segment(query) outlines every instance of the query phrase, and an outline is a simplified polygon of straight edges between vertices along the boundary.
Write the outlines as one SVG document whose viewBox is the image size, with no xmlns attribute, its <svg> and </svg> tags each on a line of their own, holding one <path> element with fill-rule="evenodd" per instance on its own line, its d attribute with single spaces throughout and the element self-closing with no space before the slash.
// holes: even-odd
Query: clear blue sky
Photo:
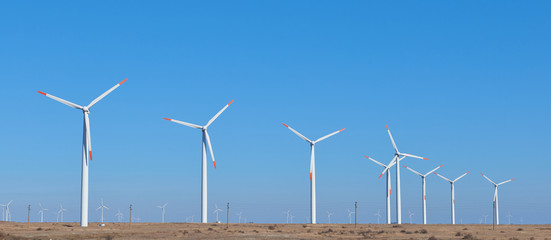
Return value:
<svg viewBox="0 0 551 240">
<path fill-rule="evenodd" d="M 453 179 L 469 169 L 472 173 L 456 184 L 457 222 L 478 223 L 482 215 L 491 215 L 492 186 L 479 175 L 483 172 L 496 181 L 517 178 L 500 189 L 501 222 L 510 210 L 514 223 L 550 223 L 549 159 L 550 123 L 551 5 L 548 1 L 403 1 L 382 3 L 359 1 L 179 1 L 159 3 L 146 2 L 2 1 L 0 8 L 0 146 L 1 175 L 0 202 L 14 201 L 12 208 L 13 220 L 26 221 L 26 204 L 33 205 L 32 220 L 37 221 L 38 202 L 50 209 L 46 221 L 53 221 L 60 202 L 68 209 L 64 220 L 79 220 L 82 113 L 36 93 L 40 90 L 83 105 L 125 78 L 129 81 L 93 107 L 90 117 L 95 158 L 90 167 L 90 221 L 99 221 L 98 200 L 103 197 L 108 207 L 105 220 L 114 221 L 117 207 L 128 217 L 128 203 L 134 203 L 135 215 L 146 221 L 160 221 L 160 210 L 155 207 L 168 201 L 166 221 L 184 221 L 187 216 L 200 217 L 200 131 L 164 121 L 163 116 L 203 125 L 232 98 L 236 100 L 210 128 L 218 169 L 209 161 L 209 220 L 214 222 L 213 206 L 231 202 L 233 222 L 239 210 L 251 222 L 285 222 L 283 211 L 290 209 L 297 222 L 305 222 L 309 211 L 309 146 L 280 123 L 285 122 L 311 139 L 346 127 L 345 131 L 317 145 L 318 222 L 327 222 L 326 210 L 334 212 L 333 220 L 348 223 L 347 210 L 358 200 L 360 223 L 377 222 L 374 214 L 379 209 L 384 213 L 384 180 L 377 179 L 381 169 L 363 157 L 364 153 L 387 163 L 394 153 L 384 125 L 389 124 L 401 151 L 428 157 L 430 161 L 408 159 L 403 163 L 423 173 L 443 163 L 440 173 Z M 429 223 L 449 223 L 449 184 L 433 175 L 427 179 Z M 403 168 L 402 174 L 404 222 L 409 222 L 407 210 L 415 211 L 414 222 L 421 222 L 421 179 Z"/>
</svg>

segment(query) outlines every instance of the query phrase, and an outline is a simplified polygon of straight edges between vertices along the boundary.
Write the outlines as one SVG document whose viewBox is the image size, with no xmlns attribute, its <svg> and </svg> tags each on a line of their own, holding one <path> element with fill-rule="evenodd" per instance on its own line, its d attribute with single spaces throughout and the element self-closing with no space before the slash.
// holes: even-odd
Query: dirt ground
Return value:
<svg viewBox="0 0 551 240">
<path fill-rule="evenodd" d="M 361 239 L 365 238 L 378 239 L 543 239 L 551 239 L 551 225 L 499 225 L 492 231 L 492 225 L 415 225 L 358 224 L 355 228 L 354 224 L 318 224 L 314 225 L 306 224 L 220 224 L 210 223 L 206 224 L 194 223 L 131 223 L 108 223 L 103 227 L 99 227 L 97 223 L 92 223 L 86 228 L 81 228 L 78 223 L 31 223 L 29 227 L 26 223 L 0 222 L 0 239 L 332 239 Z"/>
</svg>

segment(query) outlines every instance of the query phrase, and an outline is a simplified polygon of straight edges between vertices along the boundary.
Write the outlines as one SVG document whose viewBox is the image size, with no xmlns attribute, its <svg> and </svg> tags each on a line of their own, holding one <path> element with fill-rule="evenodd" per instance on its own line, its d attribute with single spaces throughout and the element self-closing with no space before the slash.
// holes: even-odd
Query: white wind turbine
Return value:
<svg viewBox="0 0 551 240">
<path fill-rule="evenodd" d="M 393 146 L 395 150 L 395 154 L 394 161 L 395 159 L 397 165 L 396 170 L 396 194 L 397 216 L 397 223 L 401 225 L 401 193 L 400 170 L 399 165 L 401 160 L 405 157 L 411 157 L 426 160 L 428 160 L 428 158 L 421 157 L 410 154 L 399 152 L 389 129 L 387 125 L 386 127 Z M 390 163 L 389 166 L 382 173 L 379 178 L 390 168 Z"/>
<path fill-rule="evenodd" d="M 498 186 L 499 186 L 506 183 L 511 181 L 515 179 L 510 179 L 497 184 L 495 183 L 486 176 L 485 175 L 481 173 L 481 175 L 494 185 L 494 194 L 493 203 L 495 210 L 496 225 L 499 225 L 499 217 L 498 192 Z"/>
<path fill-rule="evenodd" d="M 242 212 L 238 212 L 240 213 L 236 214 L 239 218 L 238 223 L 241 223 Z"/>
<path fill-rule="evenodd" d="M 114 215 L 118 218 L 118 222 L 120 223 L 123 216 L 123 215 L 120 211 L 120 210 L 119 208 L 117 214 Z"/>
<path fill-rule="evenodd" d="M 222 212 L 222 209 L 218 208 L 218 207 L 215 203 L 215 211 L 214 209 L 213 213 L 216 214 L 216 223 L 220 223 L 219 218 L 219 212 Z"/>
<path fill-rule="evenodd" d="M 4 204 L 5 208 L 5 221 L 10 221 L 11 219 L 11 213 L 9 207 L 9 206 L 13 201 L 14 200 L 10 200 L 10 202 L 8 202 L 5 206 Z"/>
<path fill-rule="evenodd" d="M 109 209 L 108 207 L 104 205 L 103 199 L 101 199 L 101 203 L 99 207 L 95 210 L 101 210 L 101 223 L 105 222 L 104 221 L 104 217 L 103 212 L 104 214 L 104 209 L 110 210 Z"/>
<path fill-rule="evenodd" d="M 83 111 L 84 117 L 83 135 L 82 156 L 81 186 L 81 216 L 80 223 L 81 227 L 88 227 L 88 173 L 89 165 L 88 158 L 91 162 L 92 158 L 92 149 L 89 118 L 90 108 L 107 95 L 124 83 L 128 79 L 125 79 L 119 83 L 108 90 L 95 99 L 87 106 L 81 106 L 76 104 L 43 92 L 39 91 L 37 92 L 55 100 L 69 106 Z"/>
<path fill-rule="evenodd" d="M 331 224 L 331 217 L 334 213 L 327 211 L 328 217 L 328 223 Z"/>
<path fill-rule="evenodd" d="M 410 224 L 412 224 L 412 216 L 415 214 L 413 212 L 409 211 L 407 212 L 409 212 Z"/>
<path fill-rule="evenodd" d="M 441 175 L 437 173 L 434 173 L 443 179 L 451 183 L 451 212 L 452 224 L 455 224 L 455 202 L 454 185 L 456 181 L 457 181 L 469 173 L 471 172 L 469 171 L 468 171 L 454 180 L 453 181 L 449 179 L 444 177 Z"/>
<path fill-rule="evenodd" d="M 289 210 L 282 213 L 286 214 L 286 223 L 288 224 L 289 223 L 290 211 L 291 210 Z"/>
<path fill-rule="evenodd" d="M 165 203 L 165 204 L 161 206 L 156 206 L 161 209 L 162 221 L 162 223 L 164 223 L 165 215 L 165 207 L 166 207 L 168 203 Z"/>
<path fill-rule="evenodd" d="M 49 209 L 44 208 L 43 207 L 41 204 L 42 203 L 39 203 L 40 211 L 39 209 L 38 214 L 42 215 L 41 216 L 41 222 L 43 222 L 44 218 L 43 219 L 44 211 L 46 211 Z"/>
<path fill-rule="evenodd" d="M 377 218 L 378 222 L 376 223 L 380 224 L 380 217 L 381 217 L 380 213 L 380 209 L 378 209 L 378 212 L 373 215 L 377 216 Z"/>
<path fill-rule="evenodd" d="M 202 130 L 202 175 L 202 179 L 201 183 L 202 187 L 201 194 L 201 219 L 202 223 L 207 223 L 207 161 L 206 144 L 208 144 L 209 149 L 214 166 L 216 169 L 216 165 L 209 135 L 207 129 L 219 115 L 227 109 L 233 101 L 232 99 L 228 104 L 221 109 L 216 115 L 209 120 L 205 126 L 201 126 L 168 118 L 163 119 L 170 121 L 190 127 Z"/>
<path fill-rule="evenodd" d="M 349 210 L 351 209 L 347 209 L 348 213 L 349 220 L 349 224 L 351 224 L 352 214 L 355 214 L 354 211 Z"/>
<path fill-rule="evenodd" d="M 390 168 L 396 164 L 396 156 L 394 157 L 388 165 L 383 164 L 370 157 L 364 155 L 364 157 L 365 157 L 372 161 L 381 166 L 385 169 L 385 172 L 379 176 L 379 178 L 385 173 L 387 174 L 386 181 L 387 186 L 386 193 L 386 210 L 387 224 L 391 224 L 391 208 L 390 204 L 391 190 L 391 183 Z M 400 160 L 406 157 L 404 156 L 405 157 L 400 157 Z"/>
<path fill-rule="evenodd" d="M 314 224 L 316 223 L 316 196 L 315 173 L 315 144 L 345 130 L 344 128 L 322 137 L 314 141 L 311 140 L 307 138 L 295 130 L 284 123 L 282 124 L 301 138 L 309 143 L 310 143 L 311 151 L 310 173 L 311 187 L 311 223 Z"/>
<path fill-rule="evenodd" d="M 63 212 L 67 211 L 67 209 L 64 209 L 61 203 L 60 204 L 60 210 L 57 211 L 59 212 L 57 212 L 59 216 L 58 217 L 62 223 L 64 221 L 63 218 Z"/>
<path fill-rule="evenodd" d="M 423 219 L 423 224 L 426 224 L 426 178 L 427 176 L 443 166 L 444 165 L 441 165 L 438 167 L 434 169 L 423 175 L 416 171 L 404 165 L 405 168 L 422 177 L 422 201 Z"/>
</svg>

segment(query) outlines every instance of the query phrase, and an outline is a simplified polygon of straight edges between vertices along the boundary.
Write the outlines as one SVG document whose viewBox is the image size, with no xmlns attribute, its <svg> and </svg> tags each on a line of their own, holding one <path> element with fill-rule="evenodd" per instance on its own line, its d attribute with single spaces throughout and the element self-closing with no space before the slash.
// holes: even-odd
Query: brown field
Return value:
<svg viewBox="0 0 551 240">
<path fill-rule="evenodd" d="M 92 223 L 86 228 L 81 228 L 78 223 L 31 223 L 29 227 L 26 223 L 11 223 L 1 222 L 0 227 L 0 239 L 184 239 L 319 239 L 361 239 L 365 238 L 382 239 L 547 239 L 551 240 L 551 225 L 499 225 L 492 231 L 492 225 L 413 225 L 407 224 L 399 225 L 359 224 L 355 227 L 349 224 L 234 224 L 167 223 L 132 223 L 131 227 L 128 223 L 106 223 L 106 227 L 99 227 L 97 223 Z"/>
</svg>

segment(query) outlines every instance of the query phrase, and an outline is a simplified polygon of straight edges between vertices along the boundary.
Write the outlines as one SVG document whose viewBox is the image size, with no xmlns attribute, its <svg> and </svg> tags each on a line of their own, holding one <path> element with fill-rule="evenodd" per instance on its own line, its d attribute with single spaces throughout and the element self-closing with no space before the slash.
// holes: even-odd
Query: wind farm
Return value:
<svg viewBox="0 0 551 240">
<path fill-rule="evenodd" d="M 477 1 L 458 2 L 294 1 L 263 1 L 241 2 L 213 1 L 126 2 L 98 2 L 0 1 L 1 43 L 0 100 L 0 210 L 0 239 L 547 239 L 551 234 L 550 158 L 545 153 L 551 144 L 550 88 L 551 38 L 551 2 Z"/>
</svg>

